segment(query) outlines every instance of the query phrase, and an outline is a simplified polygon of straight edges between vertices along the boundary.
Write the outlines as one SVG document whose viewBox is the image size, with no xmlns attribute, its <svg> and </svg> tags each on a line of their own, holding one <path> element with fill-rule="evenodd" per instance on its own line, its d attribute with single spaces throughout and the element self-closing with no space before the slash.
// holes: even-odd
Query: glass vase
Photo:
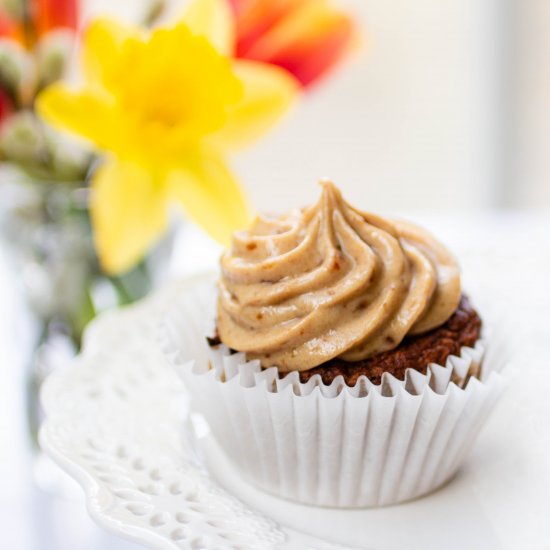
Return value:
<svg viewBox="0 0 550 550">
<path fill-rule="evenodd" d="M 111 307 L 128 304 L 145 296 L 152 287 L 159 270 L 157 262 L 144 261 L 122 276 L 112 277 L 102 272 L 94 249 L 88 209 L 88 188 L 85 182 L 51 182 L 18 177 L 10 180 L 0 171 L 0 229 L 4 247 L 17 275 L 16 280 L 22 292 L 22 304 L 30 313 L 31 340 L 35 343 L 26 368 L 26 407 L 30 441 L 34 451 L 38 451 L 37 437 L 42 415 L 39 399 L 39 391 L 44 378 L 53 370 L 61 367 L 79 350 L 84 328 L 98 313 Z"/>
</svg>

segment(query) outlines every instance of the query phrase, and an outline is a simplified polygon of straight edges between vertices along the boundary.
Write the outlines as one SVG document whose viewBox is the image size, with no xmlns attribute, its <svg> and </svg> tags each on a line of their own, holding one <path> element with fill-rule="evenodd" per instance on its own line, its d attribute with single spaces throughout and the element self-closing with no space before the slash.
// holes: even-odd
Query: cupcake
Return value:
<svg viewBox="0 0 550 550">
<path fill-rule="evenodd" d="M 315 205 L 277 217 L 258 217 L 250 229 L 235 233 L 231 249 L 223 255 L 216 295 L 211 282 L 201 282 L 172 306 L 166 317 L 167 350 L 190 391 L 194 408 L 204 415 L 218 443 L 241 474 L 258 487 L 282 497 L 314 505 L 346 507 L 380 506 L 408 500 L 432 491 L 453 476 L 503 387 L 498 356 L 486 357 L 480 317 L 461 290 L 459 265 L 447 249 L 426 231 L 408 222 L 391 220 L 353 208 L 330 181 L 322 181 L 322 196 Z M 197 335 L 206 310 L 215 318 L 215 334 L 198 350 Z"/>
</svg>

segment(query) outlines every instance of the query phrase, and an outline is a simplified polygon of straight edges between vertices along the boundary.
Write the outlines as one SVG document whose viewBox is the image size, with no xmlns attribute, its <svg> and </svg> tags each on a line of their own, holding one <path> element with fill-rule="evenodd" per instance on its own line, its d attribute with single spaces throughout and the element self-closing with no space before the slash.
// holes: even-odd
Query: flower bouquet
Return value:
<svg viewBox="0 0 550 550">
<path fill-rule="evenodd" d="M 349 17 L 322 0 L 293 0 L 277 3 L 260 0 L 196 0 L 186 3 L 176 18 L 165 22 L 157 1 L 145 25 L 132 25 L 100 16 L 83 25 L 76 0 L 29 0 L 21 2 L 0 2 L 0 185 L 3 233 L 14 246 L 29 301 L 38 321 L 40 344 L 62 335 L 74 351 L 80 344 L 83 328 L 98 312 L 109 306 L 127 304 L 143 296 L 152 286 L 158 265 L 160 238 L 167 233 L 174 210 L 224 244 L 235 229 L 246 224 L 251 212 L 244 192 L 226 161 L 229 155 L 263 136 L 286 112 L 299 96 L 328 72 L 349 49 L 356 32 Z"/>
</svg>

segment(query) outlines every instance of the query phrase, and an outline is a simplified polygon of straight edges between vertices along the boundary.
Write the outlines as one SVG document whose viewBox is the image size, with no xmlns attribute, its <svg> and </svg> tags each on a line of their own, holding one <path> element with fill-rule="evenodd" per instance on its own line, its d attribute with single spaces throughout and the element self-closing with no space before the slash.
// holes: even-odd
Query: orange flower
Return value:
<svg viewBox="0 0 550 550">
<path fill-rule="evenodd" d="M 22 35 L 20 27 L 16 21 L 12 18 L 4 11 L 0 7 L 0 39 L 7 38 L 20 41 Z"/>
<path fill-rule="evenodd" d="M 76 30 L 78 23 L 78 0 L 28 0 L 24 3 L 27 16 L 21 20 L 12 17 L 0 8 L 0 38 L 7 38 L 18 42 L 28 49 L 32 49 L 39 38 L 51 31 L 62 28 Z"/>
<path fill-rule="evenodd" d="M 65 28 L 76 30 L 78 22 L 78 4 L 77 0 L 30 0 L 29 5 L 30 14 L 32 21 L 32 25 L 35 31 L 36 36 L 39 37 L 54 29 Z"/>
<path fill-rule="evenodd" d="M 284 68 L 294 75 L 304 87 L 309 86 L 323 76 L 339 62 L 353 43 L 356 31 L 350 16 L 333 8 L 328 0 L 280 0 L 276 2 L 272 0 L 231 0 L 236 21 L 237 43 L 236 53 L 238 57 L 270 63 Z"/>
</svg>

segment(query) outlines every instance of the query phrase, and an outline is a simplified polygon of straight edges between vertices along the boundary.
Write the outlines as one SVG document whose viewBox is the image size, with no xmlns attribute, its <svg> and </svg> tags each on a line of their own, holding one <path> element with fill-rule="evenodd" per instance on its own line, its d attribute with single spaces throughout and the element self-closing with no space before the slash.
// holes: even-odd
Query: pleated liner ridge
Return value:
<svg viewBox="0 0 550 550">
<path fill-rule="evenodd" d="M 388 505 L 412 499 L 432 491 L 450 479 L 458 469 L 503 389 L 504 381 L 499 371 L 506 360 L 502 345 L 486 348 L 484 341 L 478 341 L 474 348 L 462 348 L 460 357 L 450 357 L 444 365 L 430 364 L 426 375 L 409 369 L 403 382 L 386 373 L 380 385 L 374 385 L 364 376 L 350 388 L 340 376 L 327 387 L 318 375 L 302 384 L 296 371 L 280 379 L 276 368 L 261 369 L 258 361 L 247 361 L 243 353 L 231 354 L 225 346 L 209 348 L 204 337 L 209 320 L 204 314 L 213 314 L 214 290 L 210 281 L 197 283 L 172 304 L 162 323 L 161 336 L 166 354 L 179 373 L 191 395 L 194 409 L 204 416 L 221 447 L 241 474 L 256 486 L 281 497 L 313 505 L 343 507 L 370 507 Z"/>
</svg>

